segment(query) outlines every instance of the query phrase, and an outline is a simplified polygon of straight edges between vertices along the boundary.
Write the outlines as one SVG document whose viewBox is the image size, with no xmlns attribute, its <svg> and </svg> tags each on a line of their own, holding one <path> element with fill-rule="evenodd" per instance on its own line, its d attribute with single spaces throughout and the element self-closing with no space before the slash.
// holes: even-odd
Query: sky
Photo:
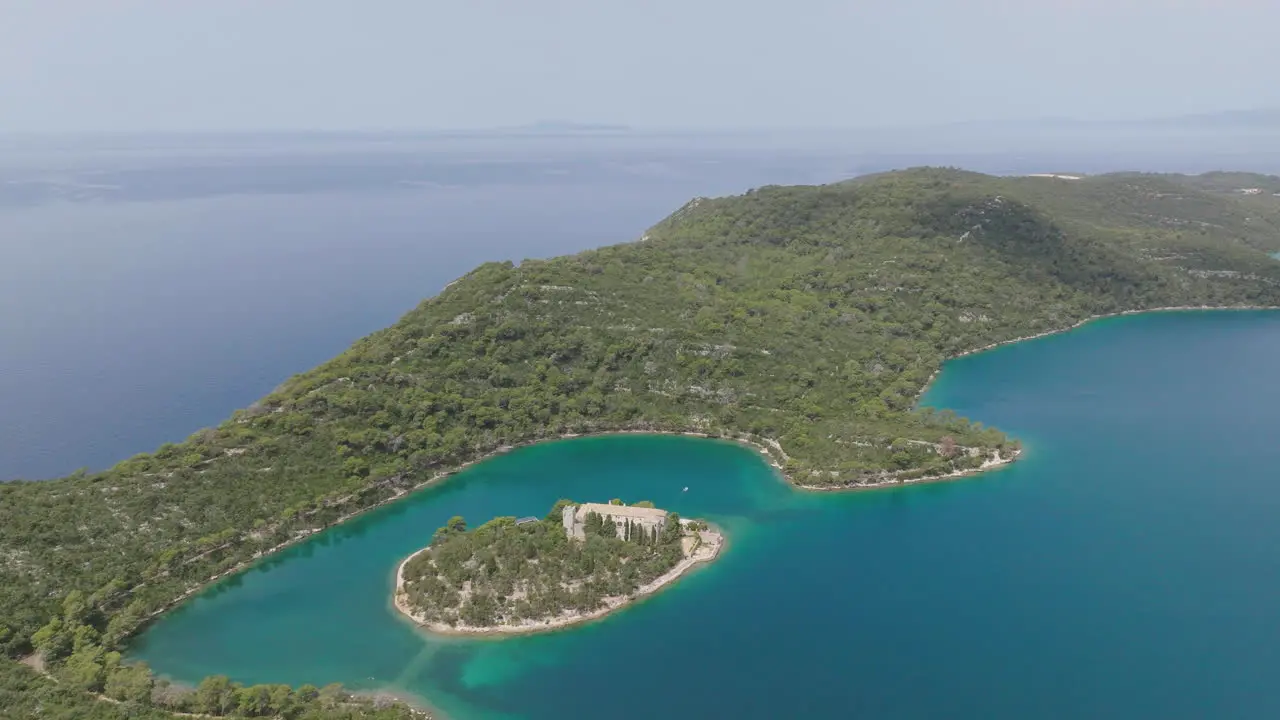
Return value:
<svg viewBox="0 0 1280 720">
<path fill-rule="evenodd" d="M 92 132 L 310 130 L 419 130 L 505 126 L 550 119 L 624 124 L 640 128 L 718 128 L 875 127 L 1062 116 L 1084 119 L 1124 119 L 1280 106 L 1273 37 L 1280 24 L 1280 2 L 1270 0 L 554 0 L 0 0 L 0 132 Z"/>
</svg>

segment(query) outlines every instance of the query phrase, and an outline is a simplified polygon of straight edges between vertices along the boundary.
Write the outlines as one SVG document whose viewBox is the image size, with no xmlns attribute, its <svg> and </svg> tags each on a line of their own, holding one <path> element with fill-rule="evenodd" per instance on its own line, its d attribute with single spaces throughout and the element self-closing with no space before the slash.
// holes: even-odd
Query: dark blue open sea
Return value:
<svg viewBox="0 0 1280 720">
<path fill-rule="evenodd" d="M 33 157 L 14 167 L 0 165 L 0 479 L 53 477 L 84 467 L 98 469 L 216 423 L 288 378 L 329 358 L 365 334 L 384 326 L 483 261 L 552 256 L 632 239 L 696 195 L 727 194 L 768 182 L 812 182 L 852 172 L 829 158 L 745 153 L 516 146 L 508 151 L 437 144 L 426 147 L 320 147 L 278 155 L 260 149 L 138 148 Z"/>
</svg>

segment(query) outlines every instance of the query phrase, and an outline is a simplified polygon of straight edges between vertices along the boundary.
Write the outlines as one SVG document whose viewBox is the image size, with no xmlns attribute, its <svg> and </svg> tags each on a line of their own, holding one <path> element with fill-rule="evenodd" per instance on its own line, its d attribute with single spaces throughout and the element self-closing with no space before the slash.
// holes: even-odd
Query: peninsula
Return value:
<svg viewBox="0 0 1280 720">
<path fill-rule="evenodd" d="M 435 532 L 430 545 L 406 558 L 397 569 L 394 597 L 395 608 L 433 632 L 455 634 L 522 633 L 549 630 L 601 617 L 671 583 L 699 563 L 715 559 L 723 545 L 723 536 L 702 521 L 682 518 L 644 501 L 628 507 L 616 500 L 608 504 L 559 502 L 544 519 L 501 517 L 470 530 L 459 516 Z"/>
<path fill-rule="evenodd" d="M 1018 457 L 1019 443 L 1002 432 L 948 411 L 917 407 L 921 391 L 948 358 L 1017 339 L 1064 330 L 1092 317 L 1173 307 L 1280 307 L 1280 198 L 1268 190 L 1277 179 L 1238 173 L 1194 176 L 1128 173 L 1060 178 L 996 177 L 953 169 L 917 168 L 822 186 L 758 188 L 735 197 L 693 199 L 635 241 L 551 259 L 485 263 L 328 362 L 298 375 L 220 424 L 102 470 L 43 482 L 0 482 L 0 688 L 19 713 L 49 707 L 55 690 L 67 716 L 92 717 L 97 696 L 150 698 L 151 675 L 115 655 L 142 625 L 215 579 L 379 504 L 388 503 L 505 448 L 559 437 L 623 431 L 691 433 L 754 442 L 795 486 L 837 490 L 961 477 Z M 480 625 L 550 621 L 564 612 L 597 613 L 613 598 L 633 598 L 665 571 L 597 589 L 598 605 L 553 605 L 470 614 Z M 225 714 L 231 704 L 216 678 L 199 712 Z M 156 717 L 192 710 L 193 702 L 156 702 Z M 242 688 L 254 698 L 272 688 Z"/>
</svg>

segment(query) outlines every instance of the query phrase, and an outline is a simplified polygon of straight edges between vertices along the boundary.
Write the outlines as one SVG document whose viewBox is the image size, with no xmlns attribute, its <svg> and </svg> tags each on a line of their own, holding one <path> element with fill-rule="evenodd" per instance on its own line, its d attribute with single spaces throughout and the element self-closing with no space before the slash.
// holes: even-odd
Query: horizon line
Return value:
<svg viewBox="0 0 1280 720">
<path fill-rule="evenodd" d="M 1180 123 L 1197 124 L 1207 120 L 1232 121 L 1255 119 L 1269 120 L 1280 126 L 1280 107 L 1268 106 L 1134 118 L 1102 118 L 1086 119 L 1069 116 L 1050 116 L 968 119 L 929 123 L 913 122 L 884 124 L 741 125 L 737 126 L 691 125 L 635 125 L 627 123 L 602 121 L 539 120 L 518 124 L 441 127 L 402 126 L 366 127 L 282 127 L 87 129 L 76 130 L 10 129 L 0 128 L 0 137 L 45 138 L 105 138 L 183 136 L 222 136 L 233 137 L 287 135 L 294 136 L 353 136 L 357 137 L 398 136 L 499 135 L 600 137 L 675 134 L 748 134 L 802 132 L 874 132 L 919 131 L 1018 126 L 1026 127 L 1071 125 L 1081 127 L 1126 126 Z"/>
</svg>

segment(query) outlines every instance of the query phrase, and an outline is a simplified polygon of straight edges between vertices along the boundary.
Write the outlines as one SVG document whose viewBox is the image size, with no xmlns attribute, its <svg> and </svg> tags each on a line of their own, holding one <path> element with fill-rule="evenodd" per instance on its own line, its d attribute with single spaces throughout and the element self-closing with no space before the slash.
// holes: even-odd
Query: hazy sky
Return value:
<svg viewBox="0 0 1280 720">
<path fill-rule="evenodd" d="M 0 0 L 0 131 L 78 131 L 302 129 L 420 129 L 520 124 L 546 118 L 660 127 L 859 126 L 1049 116 L 1124 118 L 1280 105 L 1275 33 L 1280 26 L 1280 2 L 1272 0 L 465 0 Z"/>
</svg>

